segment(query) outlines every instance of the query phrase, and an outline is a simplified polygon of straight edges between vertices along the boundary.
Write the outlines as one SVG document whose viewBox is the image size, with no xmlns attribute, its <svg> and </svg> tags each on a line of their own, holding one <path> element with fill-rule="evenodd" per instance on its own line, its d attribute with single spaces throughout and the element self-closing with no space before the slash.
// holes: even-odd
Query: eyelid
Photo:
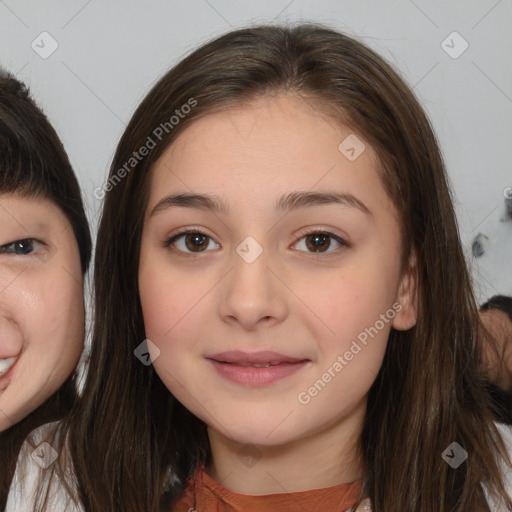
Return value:
<svg viewBox="0 0 512 512">
<path fill-rule="evenodd" d="M 339 244 L 340 244 L 340 247 L 333 250 L 314 252 L 294 249 L 299 253 L 317 257 L 327 258 L 339 256 L 340 251 L 353 247 L 352 244 L 348 242 L 345 238 L 329 230 L 320 228 L 307 228 L 307 230 L 297 235 L 298 239 L 293 243 L 292 247 L 298 245 L 305 237 L 316 234 L 322 234 L 327 236 Z"/>
<path fill-rule="evenodd" d="M 335 232 L 335 228 L 329 228 L 318 226 L 308 226 L 310 227 L 304 228 L 295 235 L 301 238 L 305 236 L 313 234 L 318 234 L 322 233 L 328 235 L 344 244 L 349 247 L 353 245 L 348 240 L 348 235 L 342 234 L 338 234 Z"/>
<path fill-rule="evenodd" d="M 215 244 L 219 245 L 212 236 L 208 235 L 203 229 L 194 227 L 187 227 L 169 236 L 162 244 L 165 247 L 171 250 L 181 256 L 192 256 L 199 255 L 203 253 L 212 252 L 211 250 L 205 250 L 194 253 L 195 252 L 186 252 L 172 247 L 172 244 L 183 235 L 190 234 L 200 234 L 212 240 Z M 299 238 L 292 244 L 294 245 L 298 244 L 305 236 L 316 234 L 323 234 L 328 236 L 340 244 L 342 248 L 349 248 L 353 245 L 345 239 L 346 238 L 324 228 L 316 227 L 310 227 L 302 229 L 296 236 Z M 297 251 L 313 255 L 329 255 L 337 253 L 341 248 L 339 248 L 332 251 L 324 252 L 319 252 Z"/>
<path fill-rule="evenodd" d="M 180 236 L 186 234 L 194 234 L 198 233 L 213 239 L 213 237 L 212 237 L 205 232 L 202 228 L 196 227 L 188 227 L 177 231 L 177 232 L 168 236 L 164 242 L 165 245 L 176 239 Z"/>
<path fill-rule="evenodd" d="M 219 245 L 212 236 L 208 235 L 203 229 L 194 227 L 188 227 L 182 229 L 166 238 L 163 242 L 162 246 L 170 250 L 174 253 L 178 255 L 187 257 L 192 256 L 196 256 L 210 251 L 200 251 L 196 253 L 183 251 L 171 246 L 182 236 L 188 234 L 200 234 L 210 239 L 215 243 Z"/>
</svg>

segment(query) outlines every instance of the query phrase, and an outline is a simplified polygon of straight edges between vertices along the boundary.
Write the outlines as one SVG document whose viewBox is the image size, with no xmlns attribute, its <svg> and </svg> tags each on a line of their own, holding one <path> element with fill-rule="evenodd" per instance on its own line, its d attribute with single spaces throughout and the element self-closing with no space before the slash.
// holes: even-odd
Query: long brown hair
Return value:
<svg viewBox="0 0 512 512">
<path fill-rule="evenodd" d="M 83 205 L 79 186 L 59 137 L 46 117 L 32 99 L 26 86 L 8 73 L 0 70 L 0 194 L 17 193 L 27 197 L 39 196 L 48 199 L 54 203 L 64 212 L 74 231 L 80 253 L 82 272 L 86 273 L 91 256 L 92 244 L 89 228 Z M 0 434 L 0 451 L 1 455 L 0 478 L 0 510 L 5 509 L 9 487 L 13 477 L 20 448 L 27 435 L 34 429 L 44 424 L 61 418 L 67 414 L 77 398 L 76 385 L 76 375 L 74 372 L 56 392 L 35 410 L 23 419 Z"/>
<path fill-rule="evenodd" d="M 176 137 L 201 116 L 243 103 L 266 93 L 293 93 L 317 102 L 322 113 L 349 127 L 375 149 L 380 161 L 382 182 L 399 213 L 403 244 L 403 272 L 413 248 L 417 254 L 419 316 L 415 327 L 407 331 L 392 330 L 382 367 L 370 391 L 361 442 L 365 468 L 364 493 L 371 498 L 374 512 L 434 512 L 488 510 L 480 484 L 505 497 L 498 462 L 505 449 L 492 420 L 481 373 L 476 305 L 462 248 L 443 161 L 430 123 L 410 89 L 382 58 L 359 42 L 324 25 L 302 24 L 295 26 L 260 26 L 232 31 L 196 49 L 162 77 L 137 108 L 120 141 L 112 163 L 97 241 L 95 275 L 96 314 L 90 367 L 82 399 L 69 424 L 70 449 L 83 505 L 88 512 L 133 512 L 165 510 L 169 499 L 178 495 L 199 464 L 208 461 L 210 453 L 204 424 L 182 407 L 160 381 L 153 368 L 142 365 L 132 353 L 145 337 L 137 280 L 142 227 L 147 202 L 151 167 Z M 469 453 L 468 460 L 457 469 L 450 468 L 440 455 L 455 440 Z M 155 144 L 144 158 L 139 158 L 138 149 L 147 144 L 149 136 Z M 177 109 L 187 113 L 175 123 L 169 121 Z"/>
</svg>

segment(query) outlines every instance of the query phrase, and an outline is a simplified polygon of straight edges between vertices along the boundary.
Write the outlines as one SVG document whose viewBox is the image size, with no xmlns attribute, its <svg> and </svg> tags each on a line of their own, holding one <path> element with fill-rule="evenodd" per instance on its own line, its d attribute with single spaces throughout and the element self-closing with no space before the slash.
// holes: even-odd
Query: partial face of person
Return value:
<svg viewBox="0 0 512 512">
<path fill-rule="evenodd" d="M 490 309 L 479 313 L 480 317 L 484 325 L 492 337 L 492 340 L 484 340 L 484 357 L 486 361 L 491 381 L 503 389 L 508 390 L 512 390 L 512 322 L 506 313 L 497 309 Z"/>
<path fill-rule="evenodd" d="M 57 390 L 74 370 L 83 348 L 84 322 L 83 281 L 78 248 L 72 227 L 63 212 L 52 202 L 45 199 L 2 194 L 0 198 L 0 430 L 5 430 L 22 419 L 39 406 Z"/>
<path fill-rule="evenodd" d="M 391 328 L 408 329 L 416 322 L 411 281 L 400 275 L 401 242 L 397 215 L 379 179 L 374 151 L 347 128 L 328 121 L 309 103 L 291 94 L 256 99 L 240 108 L 208 115 L 192 123 L 175 141 L 154 165 L 141 245 L 139 280 L 141 305 L 156 372 L 175 397 L 217 433 L 239 443 L 278 445 L 317 434 L 344 423 L 356 409 L 364 412 L 367 394 L 379 371 Z"/>
</svg>

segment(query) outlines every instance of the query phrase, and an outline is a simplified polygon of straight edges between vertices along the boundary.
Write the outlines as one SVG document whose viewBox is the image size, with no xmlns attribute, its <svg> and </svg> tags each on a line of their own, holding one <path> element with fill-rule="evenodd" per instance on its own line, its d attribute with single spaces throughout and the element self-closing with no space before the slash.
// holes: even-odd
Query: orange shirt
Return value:
<svg viewBox="0 0 512 512">
<path fill-rule="evenodd" d="M 253 496 L 236 493 L 224 487 L 205 473 L 202 466 L 196 472 L 195 477 L 189 483 L 185 490 L 185 495 L 174 502 L 171 508 L 173 512 L 293 512 L 309 512 L 313 511 L 332 512 L 340 512 L 348 510 L 355 505 L 361 489 L 360 482 L 356 481 L 326 488 L 295 492 Z"/>
</svg>

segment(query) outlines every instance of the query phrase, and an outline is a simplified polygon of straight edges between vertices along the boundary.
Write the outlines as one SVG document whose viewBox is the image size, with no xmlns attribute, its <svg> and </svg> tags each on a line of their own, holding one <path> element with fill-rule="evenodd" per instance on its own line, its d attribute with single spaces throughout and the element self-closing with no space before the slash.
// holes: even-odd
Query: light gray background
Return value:
<svg viewBox="0 0 512 512">
<path fill-rule="evenodd" d="M 504 192 L 512 183 L 511 151 L 512 147 L 512 0 L 432 0 L 322 0 L 267 0 L 251 1 L 217 0 L 162 1 L 40 0 L 0 0 L 0 64 L 28 83 L 34 95 L 61 136 L 82 186 L 94 235 L 101 202 L 94 197 L 93 190 L 104 183 L 117 142 L 134 109 L 154 82 L 183 56 L 201 43 L 230 29 L 261 22 L 321 21 L 359 38 L 390 61 L 413 88 L 429 115 L 440 142 L 454 190 L 461 234 L 475 280 L 476 297 L 480 302 L 497 293 L 512 294 L 512 222 L 499 222 L 504 210 Z M 471 242 L 479 231 L 487 236 L 486 254 L 476 260 L 471 255 Z M 58 45 L 57 50 L 44 60 L 32 47 L 32 43 L 49 48 L 49 39 L 41 32 L 48 32 Z M 452 54 L 460 51 L 464 43 L 458 36 L 446 38 L 455 31 L 469 44 L 467 50 L 455 59 L 442 48 L 450 45 Z"/>
</svg>

